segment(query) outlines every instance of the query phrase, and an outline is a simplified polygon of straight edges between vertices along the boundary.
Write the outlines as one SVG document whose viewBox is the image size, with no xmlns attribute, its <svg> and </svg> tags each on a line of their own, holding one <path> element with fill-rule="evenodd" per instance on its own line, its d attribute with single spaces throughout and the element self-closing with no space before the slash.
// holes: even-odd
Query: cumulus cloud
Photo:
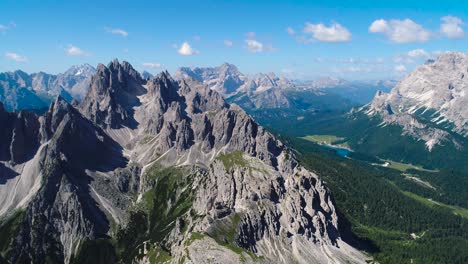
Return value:
<svg viewBox="0 0 468 264">
<path fill-rule="evenodd" d="M 10 59 L 14 60 L 18 62 L 26 62 L 27 60 L 27 58 L 16 53 L 8 52 L 6 52 L 5 54 L 5 58 L 6 57 Z"/>
<path fill-rule="evenodd" d="M 418 58 L 425 58 L 429 57 L 429 52 L 428 54 L 425 50 L 421 49 L 415 49 L 410 51 L 409 50 L 408 55 L 409 57 Z"/>
<path fill-rule="evenodd" d="M 105 28 L 105 30 L 109 33 L 116 35 L 120 35 L 121 36 L 126 37 L 128 36 L 128 32 L 122 29 L 118 28 Z"/>
<path fill-rule="evenodd" d="M 423 27 L 410 19 L 398 20 L 399 19 L 388 20 L 380 19 L 374 21 L 369 27 L 369 32 L 374 33 L 379 33 L 383 34 L 391 41 L 397 43 L 404 43 L 425 42 L 429 40 L 431 36 L 431 33 Z"/>
<path fill-rule="evenodd" d="M 399 73 L 403 73 L 407 71 L 407 69 L 405 65 L 401 64 L 400 65 L 396 65 L 394 68 L 395 72 Z"/>
<path fill-rule="evenodd" d="M 224 44 L 225 46 L 230 48 L 231 47 L 233 46 L 233 42 L 230 40 L 224 40 Z"/>
<path fill-rule="evenodd" d="M 336 68 L 332 68 L 331 71 L 335 73 L 341 73 L 339 74 L 346 73 L 367 73 L 372 72 L 372 69 L 368 67 L 352 66 L 346 66 L 348 67 Z"/>
<path fill-rule="evenodd" d="M 249 40 L 245 40 L 246 44 L 247 44 L 247 48 L 250 52 L 254 53 L 261 52 L 264 50 L 264 46 L 261 42 L 251 39 L 247 39 Z"/>
<path fill-rule="evenodd" d="M 254 32 L 247 32 L 246 35 L 247 38 L 252 39 L 256 37 L 256 33 Z"/>
<path fill-rule="evenodd" d="M 273 52 L 278 50 L 277 48 L 270 44 L 266 44 L 268 45 L 264 45 L 264 51 L 266 51 Z"/>
<path fill-rule="evenodd" d="M 453 39 L 463 38 L 464 36 L 464 31 L 462 27 L 464 24 L 462 20 L 460 18 L 452 16 L 446 16 L 441 18 L 442 22 L 441 26 L 440 27 L 440 32 L 447 37 Z"/>
<path fill-rule="evenodd" d="M 305 28 L 304 26 L 303 32 L 307 34 L 312 34 L 312 38 L 315 40 L 325 42 L 346 42 L 351 41 L 352 35 L 346 28 L 341 25 L 337 23 L 333 23 L 328 27 L 322 23 L 316 24 L 312 24 L 307 22 Z"/>
<path fill-rule="evenodd" d="M 0 25 L 0 32 L 5 32 L 10 28 L 8 26 L 1 24 Z"/>
<path fill-rule="evenodd" d="M 288 27 L 286 30 L 289 35 L 295 35 L 296 32 L 295 31 L 292 27 Z"/>
<path fill-rule="evenodd" d="M 440 51 L 437 51 L 429 52 L 423 49 L 415 49 L 409 51 L 405 53 L 396 55 L 393 59 L 394 62 L 400 64 L 408 64 L 419 63 L 424 60 L 431 59 L 437 57 L 440 53 Z"/>
<path fill-rule="evenodd" d="M 162 67 L 163 66 L 159 63 L 145 62 L 147 63 L 143 63 L 143 66 L 147 68 L 150 68 L 157 69 Z"/>
<path fill-rule="evenodd" d="M 65 47 L 65 51 L 68 56 L 87 56 L 88 54 L 88 53 L 81 49 L 73 45 L 69 45 L 66 49 Z"/>
<path fill-rule="evenodd" d="M 16 25 L 14 22 L 10 22 L 8 25 L 2 24 L 0 24 L 0 33 L 5 33 L 9 30 L 17 26 Z"/>
<path fill-rule="evenodd" d="M 188 56 L 192 55 L 199 54 L 199 51 L 196 50 L 192 48 L 190 44 L 188 42 L 184 42 L 178 49 L 177 52 L 181 55 Z"/>
<path fill-rule="evenodd" d="M 386 63 L 384 58 L 357 58 L 353 57 L 345 58 L 326 58 L 318 57 L 314 59 L 315 61 L 320 63 L 327 62 L 337 63 L 344 64 L 365 65 L 377 65 Z"/>
</svg>

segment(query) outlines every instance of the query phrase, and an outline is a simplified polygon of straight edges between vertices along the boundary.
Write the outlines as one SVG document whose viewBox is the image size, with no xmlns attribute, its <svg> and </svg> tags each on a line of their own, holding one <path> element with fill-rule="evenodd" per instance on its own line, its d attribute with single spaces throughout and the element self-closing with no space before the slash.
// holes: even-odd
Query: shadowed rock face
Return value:
<svg viewBox="0 0 468 264">
<path fill-rule="evenodd" d="M 0 123 L 2 124 L 0 127 L 0 160 L 10 160 L 14 163 L 22 163 L 33 157 L 39 146 L 39 123 L 38 118 L 34 113 L 23 111 L 16 113 L 9 113 L 4 110 L 2 102 L 0 104 Z"/>
<path fill-rule="evenodd" d="M 266 262 L 302 262 L 306 259 L 315 259 L 320 263 L 345 260 L 346 255 L 340 248 L 345 245 L 340 240 L 337 224 L 338 220 L 331 195 L 318 176 L 300 167 L 291 152 L 241 109 L 227 104 L 219 94 L 193 79 L 176 81 L 165 71 L 145 81 L 128 63 L 115 60 L 106 66 L 100 64 L 92 78 L 88 93 L 78 109 L 59 98 L 53 102 L 44 116 L 34 119 L 39 125 L 36 134 L 40 146 L 32 159 L 26 162 L 24 168 L 35 172 L 39 183 L 31 198 L 25 194 L 14 201 L 27 201 L 23 206 L 8 204 L 9 208 L 24 207 L 26 212 L 19 229 L 6 256 L 13 263 L 19 261 L 46 263 L 47 258 L 53 262 L 68 263 L 74 255 L 80 255 L 79 247 L 84 241 L 111 237 L 120 241 L 110 223 L 121 226 L 125 235 L 127 225 L 131 225 L 130 209 L 140 208 L 150 219 L 139 226 L 139 231 L 132 231 L 130 236 L 141 240 L 122 258 L 143 263 L 148 257 L 143 245 L 150 240 L 150 247 L 159 246 L 170 252 L 174 263 L 189 259 L 198 259 L 197 263 L 207 262 L 210 258 L 195 252 L 207 252 L 216 247 L 221 262 L 232 262 L 230 251 L 211 239 L 200 250 L 190 248 L 191 232 L 203 233 L 218 239 L 219 229 L 229 224 L 233 234 L 228 242 L 263 256 Z M 182 173 L 158 180 L 157 168 L 169 169 Z M 9 124 L 16 120 L 0 108 L 0 121 Z M 5 151 L 5 166 L 18 173 L 9 155 Z M 188 199 L 183 205 L 190 206 L 180 210 L 179 199 Z M 19 178 L 10 173 L 5 184 Z M 177 214 L 166 223 L 164 218 L 173 214 Z M 156 197 L 151 204 L 146 204 L 152 195 Z M 165 214 L 155 209 L 163 207 Z M 352 262 L 360 262 L 360 258 L 353 258 Z M 334 253 L 324 254 L 323 249 Z M 302 248 L 296 253 L 293 248 Z M 0 187 L 0 195 L 5 191 Z"/>
<path fill-rule="evenodd" d="M 107 237 L 110 226 L 108 219 L 92 196 L 92 192 L 89 185 L 92 180 L 86 173 L 87 170 L 98 170 L 104 172 L 112 171 L 119 167 L 126 167 L 127 160 L 122 156 L 122 148 L 98 127 L 79 113 L 76 109 L 61 98 L 57 98 L 51 105 L 48 112 L 42 117 L 40 130 L 41 142 L 47 142 L 44 150 L 38 158 L 42 179 L 41 187 L 27 208 L 26 215 L 13 249 L 11 259 L 16 260 L 22 259 L 32 261 L 36 263 L 45 263 L 48 256 L 58 263 L 68 261 L 76 242 L 86 237 L 91 238 Z"/>
</svg>

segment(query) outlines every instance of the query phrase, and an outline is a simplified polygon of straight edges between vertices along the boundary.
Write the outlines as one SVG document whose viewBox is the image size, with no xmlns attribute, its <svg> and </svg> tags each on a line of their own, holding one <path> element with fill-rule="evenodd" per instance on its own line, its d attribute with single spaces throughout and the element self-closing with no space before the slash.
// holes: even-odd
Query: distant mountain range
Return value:
<svg viewBox="0 0 468 264">
<path fill-rule="evenodd" d="M 266 91 L 270 89 L 279 87 L 284 88 L 292 87 L 293 85 L 291 81 L 285 78 L 278 77 L 273 73 L 265 74 L 261 73 L 253 76 L 248 76 L 240 72 L 235 65 L 225 63 L 217 67 L 208 67 L 204 68 L 198 67 L 193 68 L 185 67 L 179 68 L 175 74 L 175 78 L 180 79 L 184 79 L 188 77 L 207 85 L 212 89 L 216 91 L 225 97 L 231 96 L 235 94 L 244 92 L 255 93 Z"/>
<path fill-rule="evenodd" d="M 373 98 L 377 91 L 389 92 L 398 82 L 395 80 L 372 80 L 350 81 L 338 78 L 332 78 L 328 77 L 309 81 L 296 81 L 296 86 L 306 90 L 312 88 L 321 90 L 328 93 L 332 93 L 340 96 L 354 102 L 361 104 L 365 104 L 370 102 Z"/>
<path fill-rule="evenodd" d="M 203 67 L 190 68 L 186 67 L 180 68 L 175 72 L 175 77 L 179 79 L 192 78 L 207 85 L 212 89 L 217 91 L 230 101 L 251 109 L 280 108 L 290 108 L 295 106 L 292 97 L 296 97 L 297 93 L 304 93 L 304 97 L 327 95 L 329 96 L 336 95 L 340 97 L 337 101 L 344 101 L 343 99 L 359 104 L 364 104 L 370 102 L 375 94 L 378 90 L 389 91 L 397 82 L 392 80 L 366 81 L 348 81 L 343 79 L 333 78 L 322 78 L 310 81 L 306 81 L 290 80 L 286 78 L 277 76 L 273 73 L 263 74 L 262 73 L 251 76 L 246 75 L 240 72 L 237 67 L 231 64 L 226 63 L 216 67 Z M 287 94 L 294 91 L 295 95 L 289 95 Z"/>
<path fill-rule="evenodd" d="M 5 108 L 9 110 L 34 109 L 38 109 L 48 107 L 52 100 L 59 95 L 66 100 L 70 102 L 74 99 L 81 100 L 87 92 L 87 88 L 89 84 L 91 75 L 95 72 L 95 68 L 87 64 L 79 66 L 74 66 L 65 72 L 56 75 L 48 74 L 43 72 L 28 74 L 20 70 L 13 72 L 0 73 L 0 102 L 3 102 Z"/>
<path fill-rule="evenodd" d="M 304 96 L 330 95 L 334 94 L 355 103 L 361 104 L 368 103 L 377 90 L 388 91 L 394 83 L 393 81 L 375 81 L 362 82 L 331 78 L 324 78 L 312 81 L 294 81 L 283 77 L 279 77 L 272 73 L 265 74 L 261 73 L 251 76 L 243 74 L 234 65 L 226 63 L 217 67 L 207 68 L 194 68 L 182 67 L 175 72 L 175 79 L 182 79 L 191 78 L 208 86 L 222 95 L 226 98 L 232 97 L 231 103 L 236 100 L 245 107 L 261 109 L 262 108 L 289 108 L 295 105 L 287 93 L 293 91 L 297 93 L 304 92 Z M 54 75 L 43 72 L 28 74 L 20 70 L 13 72 L 0 73 L 0 101 L 4 103 L 4 107 L 9 110 L 34 109 L 46 108 L 56 95 L 60 95 L 70 103 L 73 99 L 80 101 L 85 98 L 91 75 L 96 71 L 89 63 L 79 66 L 74 66 L 62 73 Z M 145 71 L 140 75 L 145 79 L 150 79 L 153 75 Z"/>
</svg>

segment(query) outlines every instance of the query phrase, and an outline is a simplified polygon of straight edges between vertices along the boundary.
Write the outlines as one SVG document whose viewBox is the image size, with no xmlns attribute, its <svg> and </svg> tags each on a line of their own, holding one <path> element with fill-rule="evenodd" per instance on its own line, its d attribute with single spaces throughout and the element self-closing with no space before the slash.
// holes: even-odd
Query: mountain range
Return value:
<svg viewBox="0 0 468 264">
<path fill-rule="evenodd" d="M 36 109 L 47 108 L 54 98 L 59 95 L 66 100 L 70 102 L 74 99 L 81 100 L 86 94 L 91 75 L 95 72 L 95 68 L 87 64 L 79 66 L 74 66 L 65 72 L 56 75 L 48 74 L 43 72 L 28 74 L 20 70 L 13 72 L 0 73 L 0 101 L 3 102 L 5 108 L 9 110 Z"/>
<path fill-rule="evenodd" d="M 9 112 L 0 104 L 0 218 L 0 261 L 10 263 L 210 263 L 214 261 L 222 263 L 258 262 L 273 263 L 309 263 L 312 259 L 317 263 L 363 263 L 368 257 L 341 240 L 338 223 L 339 219 L 332 194 L 318 175 L 302 167 L 295 158 L 295 154 L 238 107 L 227 103 L 220 94 L 210 87 L 191 78 L 175 81 L 167 71 L 145 79 L 128 63 L 115 60 L 107 65 L 99 64 L 89 79 L 86 94 L 80 103 L 70 104 L 59 94 L 42 116 L 27 111 Z"/>
</svg>

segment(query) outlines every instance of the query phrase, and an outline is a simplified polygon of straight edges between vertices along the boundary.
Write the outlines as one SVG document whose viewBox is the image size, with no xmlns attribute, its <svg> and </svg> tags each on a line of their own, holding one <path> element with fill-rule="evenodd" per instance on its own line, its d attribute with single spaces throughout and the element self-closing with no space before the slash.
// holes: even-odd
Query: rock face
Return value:
<svg viewBox="0 0 468 264">
<path fill-rule="evenodd" d="M 0 186 L 0 216 L 15 220 L 17 224 L 5 237 L 9 247 L 0 256 L 12 263 L 23 262 L 46 263 L 81 263 L 87 261 L 94 263 L 100 258 L 110 262 L 147 263 L 168 261 L 172 263 L 209 263 L 215 261 L 222 263 L 258 262 L 273 263 L 320 263 L 363 262 L 365 257 L 340 239 L 337 214 L 331 194 L 319 177 L 301 167 L 287 148 L 237 106 L 227 104 L 219 93 L 192 79 L 176 81 L 165 71 L 145 81 L 127 62 L 120 63 L 116 60 L 105 66 L 100 64 L 92 78 L 88 93 L 77 109 L 60 98 L 54 101 L 45 115 L 41 117 L 33 116 L 25 123 L 26 116 L 10 114 L 0 108 L 1 135 L 15 134 L 13 123 L 26 124 L 35 128 L 36 133 L 26 133 L 22 137 L 35 140 L 22 142 L 38 142 L 28 147 L 27 155 L 17 154 L 21 158 L 15 160 L 6 150 L 1 152 L 0 175 L 10 175 Z M 14 139 L 2 138 L 2 145 L 12 146 Z M 19 186 L 18 190 L 11 190 L 14 185 Z M 14 208 L 23 210 L 12 213 Z"/>
<path fill-rule="evenodd" d="M 48 74 L 43 72 L 28 74 L 22 71 L 0 73 L 0 101 L 4 103 L 7 110 L 37 109 L 47 108 L 52 100 L 58 95 L 70 102 L 74 99 L 81 100 L 86 93 L 89 86 L 90 78 L 95 70 L 92 66 L 86 64 L 81 66 L 74 66 L 65 72 L 57 75 Z"/>
<path fill-rule="evenodd" d="M 468 54 L 450 52 L 441 55 L 436 61 L 429 61 L 415 70 L 393 88 L 390 93 L 377 93 L 372 103 L 364 108 L 368 115 L 381 114 L 384 122 L 397 124 L 403 127 L 405 132 L 417 138 L 425 141 L 429 150 L 446 140 L 450 140 L 449 132 L 454 132 L 466 137 L 468 133 L 468 112 L 465 107 L 468 103 L 468 99 L 465 95 L 468 90 L 468 82 L 466 78 L 468 63 Z"/>
</svg>

